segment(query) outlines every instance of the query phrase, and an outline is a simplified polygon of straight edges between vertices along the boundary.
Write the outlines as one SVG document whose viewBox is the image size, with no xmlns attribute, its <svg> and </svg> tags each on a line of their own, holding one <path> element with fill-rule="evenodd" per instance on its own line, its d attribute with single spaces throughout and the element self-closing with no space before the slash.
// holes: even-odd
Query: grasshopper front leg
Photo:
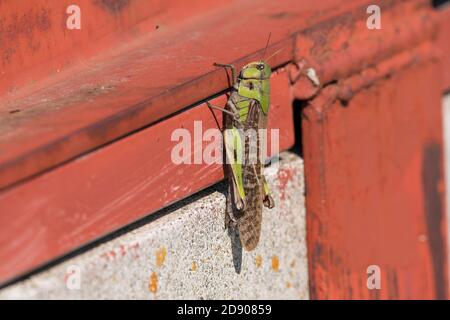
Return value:
<svg viewBox="0 0 450 320">
<path fill-rule="evenodd" d="M 239 121 L 239 112 L 234 104 L 230 101 L 227 101 L 227 106 L 229 110 L 219 107 L 211 105 L 209 102 L 206 102 L 210 108 L 221 110 L 232 117 L 234 125 L 232 128 L 228 128 L 224 130 L 224 140 L 226 160 L 231 170 L 230 180 L 231 190 L 234 205 L 238 211 L 244 211 L 246 207 L 242 168 L 242 163 L 244 148 L 241 135 L 237 127 L 241 128 L 241 124 Z M 236 225 L 237 219 L 234 215 L 233 210 L 227 210 L 232 223 L 232 224 Z"/>
<path fill-rule="evenodd" d="M 228 64 L 214 63 L 214 67 L 215 66 L 226 68 L 230 68 L 232 73 L 232 86 L 236 86 L 237 82 L 237 74 L 236 69 L 234 65 Z"/>
<path fill-rule="evenodd" d="M 207 101 L 206 104 L 207 104 L 209 108 L 219 110 L 225 113 L 231 115 L 234 120 L 238 121 L 239 119 L 239 113 L 235 106 L 232 103 L 228 102 L 227 101 L 227 106 L 233 111 L 230 111 L 224 108 L 212 105 L 211 103 Z"/>
<path fill-rule="evenodd" d="M 264 173 L 261 173 L 262 185 L 262 189 L 264 197 L 263 200 L 263 204 L 270 209 L 272 209 L 275 205 L 274 201 L 270 193 L 269 186 L 265 177 Z M 253 170 L 255 174 L 256 178 L 258 175 L 256 171 L 255 165 L 253 165 Z M 258 184 L 261 185 L 261 183 L 257 177 L 258 181 Z"/>
</svg>

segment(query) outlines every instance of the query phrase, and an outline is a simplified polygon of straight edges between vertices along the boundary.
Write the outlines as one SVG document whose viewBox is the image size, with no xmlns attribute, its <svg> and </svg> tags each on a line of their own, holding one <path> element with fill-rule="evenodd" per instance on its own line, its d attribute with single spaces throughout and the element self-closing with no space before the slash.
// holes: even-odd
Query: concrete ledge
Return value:
<svg viewBox="0 0 450 320">
<path fill-rule="evenodd" d="M 237 237 L 224 229 L 225 196 L 226 184 L 221 183 L 210 188 L 157 214 L 152 220 L 124 234 L 86 251 L 57 265 L 3 289 L 0 293 L 0 299 L 305 299 L 309 298 L 305 230 L 303 160 L 293 153 L 284 152 L 278 166 L 266 168 L 266 174 L 277 205 L 275 209 L 264 210 L 261 240 L 257 248 L 251 252 L 242 251 Z"/>
</svg>

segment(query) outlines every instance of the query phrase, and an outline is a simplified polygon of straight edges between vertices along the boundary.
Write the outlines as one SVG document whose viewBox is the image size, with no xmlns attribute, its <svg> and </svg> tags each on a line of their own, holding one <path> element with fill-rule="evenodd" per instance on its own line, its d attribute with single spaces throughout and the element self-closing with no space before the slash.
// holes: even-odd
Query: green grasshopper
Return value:
<svg viewBox="0 0 450 320">
<path fill-rule="evenodd" d="M 229 189 L 227 202 L 226 226 L 238 228 L 242 246 L 249 252 L 257 246 L 260 237 L 263 205 L 269 208 L 274 208 L 274 201 L 270 194 L 269 188 L 263 173 L 265 152 L 261 152 L 261 146 L 265 146 L 265 136 L 260 129 L 267 129 L 267 124 L 270 100 L 270 83 L 271 67 L 262 60 L 244 65 L 238 76 L 234 66 L 230 64 L 213 64 L 218 67 L 231 68 L 233 87 L 225 108 L 214 106 L 207 102 L 210 108 L 219 109 L 225 113 L 225 123 L 224 142 L 226 163 L 229 164 L 227 173 L 229 182 Z"/>
</svg>

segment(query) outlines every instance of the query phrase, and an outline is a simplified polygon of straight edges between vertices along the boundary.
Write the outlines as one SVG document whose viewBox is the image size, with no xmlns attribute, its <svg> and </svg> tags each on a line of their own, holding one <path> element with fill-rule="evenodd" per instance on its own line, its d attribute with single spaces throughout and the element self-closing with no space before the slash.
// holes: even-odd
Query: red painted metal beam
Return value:
<svg viewBox="0 0 450 320">
<path fill-rule="evenodd" d="M 301 1 L 290 0 L 281 2 L 265 0 L 257 1 L 231 2 L 219 10 L 194 18 L 160 31 L 142 35 L 125 45 L 108 50 L 95 57 L 71 67 L 33 85 L 25 86 L 11 94 L 0 97 L 0 189 L 21 181 L 146 126 L 226 89 L 229 85 L 226 73 L 212 66 L 212 62 L 233 62 L 239 67 L 244 63 L 261 57 L 270 30 L 272 37 L 268 55 L 281 48 L 284 49 L 269 62 L 275 67 L 293 60 L 293 48 L 295 33 L 349 11 L 364 12 L 370 1 L 359 0 L 350 2 L 341 0 Z M 79 36 L 88 42 L 90 28 L 82 29 Z M 395 1 L 384 0 L 379 5 L 390 7 Z M 42 31 L 41 37 L 52 32 L 52 28 Z M 109 22 L 100 20 L 104 15 L 99 14 L 99 24 Z M 99 44 L 95 52 L 105 47 Z M 72 32 L 63 37 L 73 37 Z M 119 15 L 126 15 L 126 8 Z M 421 4 L 425 1 L 411 1 Z"/>
<path fill-rule="evenodd" d="M 305 58 L 317 68 L 322 84 L 356 75 L 335 88 L 357 95 L 336 95 L 355 109 L 342 109 L 338 102 L 330 102 L 333 107 L 327 117 L 304 123 L 304 147 L 307 179 L 308 227 L 311 268 L 312 297 L 336 297 L 341 294 L 356 297 L 368 297 L 361 286 L 356 274 L 368 258 L 362 253 L 354 262 L 333 260 L 333 256 L 348 259 L 351 241 L 366 240 L 357 231 L 372 220 L 358 217 L 363 201 L 351 202 L 373 184 L 376 190 L 368 203 L 369 214 L 380 221 L 370 236 L 369 242 L 381 264 L 389 269 L 390 294 L 394 297 L 420 296 L 416 289 L 396 282 L 398 270 L 413 273 L 402 280 L 424 278 L 423 297 L 442 296 L 435 284 L 443 278 L 439 269 L 441 235 L 433 233 L 443 221 L 432 207 L 431 197 L 441 203 L 434 189 L 441 172 L 436 173 L 431 183 L 422 183 L 427 195 L 413 203 L 428 208 L 407 212 L 403 206 L 414 200 L 412 196 L 400 194 L 399 202 L 385 194 L 375 174 L 365 180 L 343 172 L 364 162 L 365 145 L 374 145 L 371 155 L 393 159 L 381 176 L 391 173 L 396 180 L 402 175 L 393 171 L 404 157 L 391 146 L 376 145 L 375 131 L 379 129 L 395 135 L 395 126 L 389 117 L 378 114 L 380 108 L 387 114 L 392 108 L 401 134 L 393 143 L 406 143 L 403 152 L 416 158 L 403 172 L 418 181 L 416 159 L 425 135 L 438 145 L 439 124 L 433 129 L 438 117 L 435 108 L 428 115 L 424 106 L 417 115 L 406 114 L 413 126 L 408 129 L 400 116 L 410 110 L 405 107 L 423 99 L 417 90 L 425 80 L 415 85 L 399 75 L 402 93 L 411 85 L 416 94 L 410 99 L 404 93 L 391 103 L 387 99 L 396 93 L 392 88 L 361 90 L 393 74 L 381 74 L 371 67 L 367 72 L 368 82 L 359 82 L 358 73 L 368 66 L 377 66 L 380 61 L 425 42 L 434 32 L 434 18 L 427 1 L 379 1 L 390 22 L 399 27 L 401 36 L 390 33 L 389 43 L 382 43 L 379 35 L 359 33 L 358 28 L 365 28 L 366 8 L 373 1 L 258 1 L 258 10 L 253 10 L 255 1 L 223 2 L 217 10 L 209 9 L 208 13 L 176 22 L 178 10 L 169 8 L 167 28 L 146 35 L 157 19 L 141 17 L 143 22 L 127 21 L 145 2 L 136 1 L 137 7 L 130 6 L 104 15 L 106 21 L 126 21 L 116 29 L 127 31 L 117 39 L 133 39 L 119 48 L 114 40 L 103 40 L 82 52 L 54 61 L 70 67 L 44 80 L 44 71 L 55 66 L 42 66 L 41 71 L 31 71 L 16 83 L 38 80 L 0 98 L 0 212 L 0 284 L 11 279 L 216 182 L 223 177 L 221 166 L 202 165 L 174 166 L 170 160 L 170 151 L 175 143 L 170 141 L 171 131 L 182 126 L 192 131 L 193 121 L 202 120 L 204 129 L 217 126 L 212 113 L 200 102 L 228 88 L 228 77 L 226 73 L 211 66 L 212 62 L 235 62 L 237 66 L 261 56 L 267 36 L 267 29 L 273 33 L 269 54 L 285 48 L 270 61 L 274 67 Z M 288 73 L 281 68 L 272 80 L 273 102 L 270 127 L 281 129 L 281 149 L 293 146 L 292 95 Z M 387 223 L 387 239 L 394 241 L 393 231 L 402 218 L 409 219 L 407 237 L 417 227 L 430 241 L 430 246 L 400 243 L 384 258 L 379 250 L 387 248 L 387 241 L 377 246 L 372 237 L 383 237 L 381 225 Z M 432 176 L 439 157 L 433 155 L 437 147 L 423 155 L 425 177 Z M 408 269 L 398 260 L 388 260 L 401 249 L 412 250 L 410 262 L 419 264 Z M 427 76 L 435 76 L 434 60 L 423 62 L 429 47 L 416 51 Z M 400 7 L 410 11 L 413 33 L 401 27 Z M 377 195 L 389 216 L 376 212 L 374 205 Z M 344 200 L 335 217 L 331 209 L 342 192 Z M 419 186 L 412 185 L 401 190 L 419 197 Z M 345 195 L 344 181 L 353 181 L 356 185 Z M 400 209 L 399 218 L 393 221 L 390 205 Z M 433 90 L 439 81 L 433 78 L 424 88 Z M 373 51 L 360 48 L 366 36 Z M 414 143 L 410 141 L 415 129 L 423 129 Z M 349 143 L 358 137 L 366 144 Z M 429 105 L 436 106 L 434 90 Z M 321 256 L 318 240 L 327 253 Z M 349 279 L 340 277 L 341 271 L 349 273 Z M 369 109 L 364 111 L 362 106 L 368 98 Z M 298 96 L 300 84 L 296 82 L 294 93 Z M 87 42 L 91 37 L 84 32 L 81 36 Z M 382 80 L 388 87 L 394 84 L 391 80 Z M 416 116 L 428 120 L 419 125 Z M 36 61 L 42 61 L 44 54 L 40 51 Z M 351 164 L 342 160 L 354 155 Z M 412 67 L 407 63 L 394 71 Z M 373 126 L 379 121 L 387 123 L 381 127 Z M 356 219 L 351 226 L 346 224 L 348 219 Z M 396 296 L 396 284 L 403 287 Z M 418 30 L 424 34 L 410 38 Z M 344 63 L 331 63 L 334 57 Z M 384 99 L 382 103 L 376 100 L 377 94 Z M 386 32 L 394 32 L 389 23 Z M 217 103 L 225 103 L 222 95 Z M 74 63 L 79 56 L 82 63 Z M 136 31 L 136 25 L 145 27 Z"/>
<path fill-rule="evenodd" d="M 439 34 L 437 39 L 437 43 L 440 50 L 442 66 L 443 88 L 444 91 L 450 91 L 450 29 L 450 5 L 446 5 L 438 11 L 440 24 L 439 27 Z"/>
<path fill-rule="evenodd" d="M 433 44 L 429 43 L 422 47 L 402 53 L 340 83 L 326 87 L 306 106 L 302 123 L 307 193 L 307 236 L 311 294 L 313 299 L 447 299 L 446 226 L 442 167 L 441 84 L 439 74 L 440 65 L 431 53 Z M 370 290 L 367 285 L 367 267 L 377 265 L 381 271 L 381 288 Z"/>
<path fill-rule="evenodd" d="M 39 81 L 66 70 L 75 65 L 86 62 L 94 56 L 112 49 L 117 52 L 120 45 L 127 44 L 144 35 L 155 37 L 189 20 L 201 15 L 205 15 L 224 10 L 236 0 L 225 0 L 208 1 L 200 0 L 183 1 L 169 0 L 42 0 L 33 2 L 10 0 L 0 1 L 0 96 L 6 94 L 10 95 L 27 86 L 29 90 L 41 87 Z M 65 26 L 69 15 L 66 10 L 72 5 L 78 5 L 81 15 L 81 30 L 70 30 Z"/>
<path fill-rule="evenodd" d="M 366 13 L 362 11 L 349 12 L 348 14 L 331 19 L 325 24 L 314 26 L 300 33 L 296 38 L 295 53 L 297 63 L 290 71 L 291 80 L 294 84 L 294 94 L 297 99 L 303 100 L 311 98 L 318 92 L 323 85 L 348 77 L 359 72 L 404 50 L 436 37 L 439 26 L 439 16 L 428 6 L 421 2 L 403 2 L 382 12 L 382 30 L 371 30 L 366 27 Z M 320 86 L 314 85 L 304 72 L 308 68 L 314 68 L 317 76 L 320 81 Z"/>
</svg>

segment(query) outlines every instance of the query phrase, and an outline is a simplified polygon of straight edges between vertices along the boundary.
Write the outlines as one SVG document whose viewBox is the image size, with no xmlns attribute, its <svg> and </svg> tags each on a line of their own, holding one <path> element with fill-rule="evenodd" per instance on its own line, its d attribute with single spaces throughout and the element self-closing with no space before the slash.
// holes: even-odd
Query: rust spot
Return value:
<svg viewBox="0 0 450 320">
<path fill-rule="evenodd" d="M 434 278 L 436 294 L 436 298 L 441 299 L 446 299 L 446 291 L 445 260 L 444 256 L 445 252 L 445 244 L 442 233 L 443 209 L 442 196 L 440 192 L 440 188 L 442 176 L 442 164 L 441 160 L 442 156 L 440 144 L 432 142 L 426 145 L 423 151 L 422 168 L 422 185 L 423 187 L 425 212 L 427 225 L 428 240 L 433 264 Z"/>
<path fill-rule="evenodd" d="M 130 244 L 129 247 L 130 252 L 135 259 L 139 258 L 140 254 L 139 256 L 139 244 L 137 241 L 136 243 Z"/>
<path fill-rule="evenodd" d="M 269 18 L 274 19 L 286 19 L 291 18 L 295 16 L 296 16 L 296 14 L 289 12 L 278 12 L 269 15 Z"/>
<path fill-rule="evenodd" d="M 256 255 L 255 261 L 256 267 L 259 268 L 262 266 L 262 258 L 259 254 L 257 257 Z"/>
<path fill-rule="evenodd" d="M 119 249 L 120 251 L 120 253 L 122 257 L 126 255 L 126 249 L 124 245 L 120 245 Z"/>
<path fill-rule="evenodd" d="M 116 14 L 123 10 L 125 8 L 130 4 L 130 0 L 97 0 L 95 3 L 99 5 L 103 8 L 107 10 L 111 13 Z"/>
<path fill-rule="evenodd" d="M 272 263 L 272 267 L 273 271 L 278 272 L 279 270 L 279 260 L 277 256 L 272 256 L 271 263 Z"/>
<path fill-rule="evenodd" d="M 148 288 L 149 291 L 153 293 L 156 293 L 158 288 L 158 278 L 156 273 L 154 272 L 152 272 L 150 278 Z"/>
<path fill-rule="evenodd" d="M 193 263 L 192 261 L 191 270 L 192 271 L 196 271 L 197 269 L 197 265 L 195 261 Z"/>
<path fill-rule="evenodd" d="M 102 253 L 101 256 L 103 258 L 109 261 L 110 260 L 114 260 L 116 257 L 116 252 L 114 250 L 110 250 L 110 251 Z"/>
<path fill-rule="evenodd" d="M 8 64 L 17 50 L 17 44 L 22 41 L 25 41 L 27 45 L 31 50 L 36 51 L 40 48 L 41 44 L 40 37 L 36 37 L 36 33 L 47 32 L 51 27 L 50 10 L 45 8 L 35 9 L 24 12 L 20 14 L 15 13 L 11 13 L 8 20 L 0 20 L 0 43 L 3 43 L 0 47 L 0 58 L 3 64 L 4 65 Z"/>
<path fill-rule="evenodd" d="M 291 288 L 292 286 L 292 285 L 288 280 L 286 283 L 286 288 Z"/>
<path fill-rule="evenodd" d="M 156 266 L 159 268 L 163 265 L 166 257 L 167 252 L 165 247 L 160 248 L 162 249 L 157 250 L 155 256 L 156 254 Z"/>
</svg>

